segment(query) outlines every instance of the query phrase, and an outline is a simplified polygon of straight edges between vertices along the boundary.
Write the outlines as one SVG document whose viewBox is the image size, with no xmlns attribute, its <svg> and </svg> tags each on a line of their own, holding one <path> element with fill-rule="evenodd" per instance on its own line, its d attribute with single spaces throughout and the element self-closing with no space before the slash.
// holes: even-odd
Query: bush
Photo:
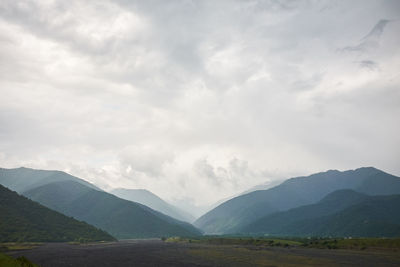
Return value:
<svg viewBox="0 0 400 267">
<path fill-rule="evenodd" d="M 35 265 L 28 260 L 28 259 L 23 256 L 19 257 L 15 260 L 18 262 L 19 262 L 21 267 L 33 267 L 37 266 Z"/>
</svg>

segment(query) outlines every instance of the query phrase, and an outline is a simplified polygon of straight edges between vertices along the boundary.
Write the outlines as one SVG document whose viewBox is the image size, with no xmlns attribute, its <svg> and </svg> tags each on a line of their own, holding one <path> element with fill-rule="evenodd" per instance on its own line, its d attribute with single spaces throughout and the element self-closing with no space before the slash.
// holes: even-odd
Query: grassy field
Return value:
<svg viewBox="0 0 400 267">
<path fill-rule="evenodd" d="M 27 242 L 7 242 L 5 243 L 0 243 L 0 252 L 4 252 L 16 250 L 23 250 L 32 249 L 37 247 L 41 245 L 43 243 Z"/>
<path fill-rule="evenodd" d="M 372 250 L 376 249 L 380 250 L 384 249 L 395 250 L 395 251 L 400 250 L 400 239 L 398 238 L 352 238 L 342 239 L 338 238 L 336 239 L 306 239 L 302 241 L 302 246 L 307 247 L 317 248 L 340 249 L 350 249 L 363 250 L 367 249 Z"/>
<path fill-rule="evenodd" d="M 306 255 L 299 255 L 273 250 L 260 250 L 252 248 L 239 246 L 226 246 L 226 245 L 214 247 L 210 247 L 210 244 L 203 247 L 195 247 L 190 250 L 189 254 L 202 260 L 207 260 L 211 266 L 334 266 L 334 261 L 328 259 L 316 257 L 310 257 Z"/>
<path fill-rule="evenodd" d="M 400 239 L 356 238 L 358 239 L 302 238 L 285 239 L 279 238 L 271 238 L 261 237 L 257 238 L 249 237 L 230 237 L 205 236 L 198 238 L 169 238 L 164 241 L 174 243 L 183 243 L 192 245 L 189 251 L 191 255 L 200 259 L 207 259 L 211 265 L 221 265 L 228 264 L 232 266 L 245 266 L 248 264 L 255 266 L 345 266 L 349 265 L 360 266 L 373 266 L 384 262 L 386 266 L 397 266 L 400 262 Z"/>
<path fill-rule="evenodd" d="M 353 249 L 358 250 L 375 249 L 382 250 L 382 249 L 395 251 L 400 250 L 400 238 L 290 238 L 292 239 L 284 238 L 284 239 L 276 237 L 277 238 L 257 237 L 232 237 L 204 236 L 197 238 L 192 238 L 172 237 L 164 240 L 167 242 L 182 242 L 198 244 L 223 245 L 259 246 L 260 247 L 283 247 L 287 248 L 292 247 L 299 247 L 325 249 Z"/>
</svg>

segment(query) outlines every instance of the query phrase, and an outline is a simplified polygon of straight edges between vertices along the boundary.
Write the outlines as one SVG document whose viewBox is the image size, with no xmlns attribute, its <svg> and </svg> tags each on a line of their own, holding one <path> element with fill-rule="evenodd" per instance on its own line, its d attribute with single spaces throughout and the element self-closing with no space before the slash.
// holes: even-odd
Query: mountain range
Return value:
<svg viewBox="0 0 400 267">
<path fill-rule="evenodd" d="M 341 172 L 336 170 L 332 170 L 303 177 L 292 178 L 285 181 L 279 185 L 269 189 L 256 191 L 236 197 L 227 201 L 205 214 L 195 221 L 194 225 L 201 229 L 208 234 L 224 234 L 237 233 L 246 226 L 270 214 L 302 206 L 316 203 L 332 192 L 343 189 L 351 189 L 355 191 L 369 195 L 385 195 L 400 194 L 400 178 L 371 167 L 362 168 Z"/>
<path fill-rule="evenodd" d="M 88 183 L 83 180 L 59 171 L 52 171 L 36 170 L 24 168 L 16 169 L 0 169 L 0 183 L 8 187 L 13 190 L 17 190 L 27 197 L 49 208 L 64 214 L 86 222 L 106 231 L 118 239 L 141 238 L 146 238 L 168 236 L 186 236 L 201 235 L 200 231 L 188 223 L 180 221 L 156 211 L 146 206 L 119 198 L 111 194 L 107 193 Z"/>
<path fill-rule="evenodd" d="M 40 203 L 45 206 L 89 223 L 106 231 L 119 239 L 142 238 L 170 236 L 189 236 L 202 234 L 196 228 L 189 224 L 172 218 L 138 203 L 125 200 L 105 192 L 95 190 L 73 181 L 62 181 L 44 185 L 25 192 L 25 196 Z"/>
<path fill-rule="evenodd" d="M 350 190 L 338 190 L 323 198 L 323 199 L 315 204 L 303 206 L 286 211 L 274 213 L 266 216 L 242 228 L 238 232 L 245 233 L 251 235 L 296 236 L 310 236 L 327 237 L 331 236 L 374 237 L 387 237 L 400 236 L 400 195 L 378 196 L 370 196 Z"/>
<path fill-rule="evenodd" d="M 32 170 L 27 168 L 9 169 L 0 169 L 0 183 L 26 197 L 23 197 L 2 187 L 0 191 L 4 196 L 0 205 L 0 232 L 7 241 L 23 240 L 36 241 L 42 240 L 55 241 L 82 239 L 94 240 L 142 238 L 177 236 L 196 236 L 205 234 L 233 234 L 257 236 L 311 236 L 324 237 L 328 236 L 393 237 L 400 237 L 400 178 L 372 167 L 366 167 L 343 172 L 334 170 L 289 179 L 277 185 L 268 185 L 267 189 L 249 192 L 225 201 L 196 220 L 194 226 L 186 222 L 192 218 L 147 190 L 117 189 L 108 193 L 81 179 L 59 171 Z M 59 226 L 54 225 L 55 221 Z"/>
</svg>

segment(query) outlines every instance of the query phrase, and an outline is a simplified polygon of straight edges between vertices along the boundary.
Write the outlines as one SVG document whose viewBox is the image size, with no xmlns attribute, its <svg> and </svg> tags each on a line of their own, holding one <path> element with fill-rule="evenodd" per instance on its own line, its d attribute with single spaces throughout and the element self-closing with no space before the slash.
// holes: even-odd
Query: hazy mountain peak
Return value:
<svg viewBox="0 0 400 267">
<path fill-rule="evenodd" d="M 142 204 L 147 206 L 162 213 L 182 221 L 192 222 L 196 219 L 192 215 L 185 212 L 165 201 L 150 191 L 145 189 L 135 189 L 117 188 L 110 191 L 110 193 L 115 195 L 121 198 Z"/>
<path fill-rule="evenodd" d="M 102 190 L 91 183 L 62 171 L 54 170 L 40 170 L 29 168 L 23 167 L 18 168 L 14 168 L 8 169 L 4 168 L 0 168 L 0 183 L 11 189 L 21 193 L 23 192 L 39 186 L 58 181 L 63 181 L 70 180 L 78 182 L 93 189 L 98 190 Z"/>
</svg>

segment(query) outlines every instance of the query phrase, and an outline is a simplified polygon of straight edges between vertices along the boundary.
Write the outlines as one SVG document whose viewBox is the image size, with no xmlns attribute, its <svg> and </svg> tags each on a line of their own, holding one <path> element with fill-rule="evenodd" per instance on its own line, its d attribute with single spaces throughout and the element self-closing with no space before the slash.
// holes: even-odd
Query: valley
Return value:
<svg viewBox="0 0 400 267">
<path fill-rule="evenodd" d="M 400 262 L 400 216 L 400 178 L 371 167 L 340 172 L 332 170 L 303 177 L 291 178 L 271 188 L 249 192 L 227 200 L 196 220 L 193 225 L 184 220 L 193 221 L 191 217 L 149 191 L 133 189 L 118 189 L 109 193 L 86 181 L 63 172 L 38 170 L 24 168 L 10 169 L 0 169 L 0 234 L 0 251 L 15 259 L 3 257 L 3 261 L 15 262 L 20 267 L 26 259 L 42 267 L 77 266 L 275 266 L 398 266 Z M 12 262 L 4 266 L 14 266 Z"/>
<path fill-rule="evenodd" d="M 118 0 L 85 1 L 37 0 L 0 0 L 0 267 L 54 267 L 219 266 L 223 267 L 284 266 L 400 266 L 400 0 L 243 0 L 206 0 L 140 1 Z"/>
</svg>

